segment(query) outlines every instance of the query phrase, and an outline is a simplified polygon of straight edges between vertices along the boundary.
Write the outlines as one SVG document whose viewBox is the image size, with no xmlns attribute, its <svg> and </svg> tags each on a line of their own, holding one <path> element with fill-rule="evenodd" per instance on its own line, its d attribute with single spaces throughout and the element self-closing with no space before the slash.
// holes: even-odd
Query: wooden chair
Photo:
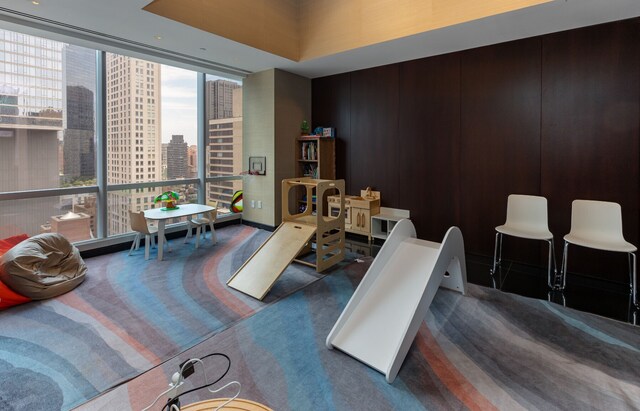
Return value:
<svg viewBox="0 0 640 411">
<path fill-rule="evenodd" d="M 215 209 L 209 212 L 201 214 L 201 217 L 191 218 L 187 220 L 187 233 L 184 240 L 185 243 L 192 235 L 192 229 L 196 228 L 196 240 L 195 247 L 199 248 L 199 240 L 201 233 L 204 241 L 206 238 L 206 225 L 210 225 L 212 245 L 217 243 L 217 236 L 214 228 L 214 224 L 217 218 L 217 201 L 215 201 L 210 203 Z"/>
<path fill-rule="evenodd" d="M 149 254 L 150 246 L 155 246 L 155 239 L 158 230 L 157 227 L 148 225 L 148 224 L 143 211 L 137 212 L 129 211 L 130 223 L 132 230 L 136 232 L 136 236 L 133 242 L 128 255 L 130 255 L 135 250 L 139 249 L 140 241 L 143 234 L 145 237 L 145 260 L 149 260 Z M 166 237 L 164 242 L 167 246 L 168 250 L 170 250 Z"/>
</svg>

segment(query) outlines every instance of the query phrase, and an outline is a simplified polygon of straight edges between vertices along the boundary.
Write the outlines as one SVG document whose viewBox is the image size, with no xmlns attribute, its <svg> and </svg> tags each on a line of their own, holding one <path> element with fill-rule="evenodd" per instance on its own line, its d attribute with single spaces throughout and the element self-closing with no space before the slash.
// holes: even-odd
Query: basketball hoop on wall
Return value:
<svg viewBox="0 0 640 411">
<path fill-rule="evenodd" d="M 241 175 L 247 174 L 250 175 L 266 175 L 266 157 L 262 156 L 263 157 L 249 157 L 249 170 L 246 172 L 242 172 Z"/>
</svg>

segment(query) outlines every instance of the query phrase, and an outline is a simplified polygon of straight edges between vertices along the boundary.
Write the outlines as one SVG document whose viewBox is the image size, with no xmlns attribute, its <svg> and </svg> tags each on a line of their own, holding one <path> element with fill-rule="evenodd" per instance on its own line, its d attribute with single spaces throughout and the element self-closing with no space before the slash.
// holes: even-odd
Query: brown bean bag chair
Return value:
<svg viewBox="0 0 640 411">
<path fill-rule="evenodd" d="M 84 280 L 87 268 L 78 251 L 65 237 L 57 233 L 48 233 L 35 236 L 23 241 L 6 252 L 2 257 L 0 264 L 0 281 L 20 295 L 36 300 L 51 298 L 65 293 L 76 287 Z"/>
</svg>

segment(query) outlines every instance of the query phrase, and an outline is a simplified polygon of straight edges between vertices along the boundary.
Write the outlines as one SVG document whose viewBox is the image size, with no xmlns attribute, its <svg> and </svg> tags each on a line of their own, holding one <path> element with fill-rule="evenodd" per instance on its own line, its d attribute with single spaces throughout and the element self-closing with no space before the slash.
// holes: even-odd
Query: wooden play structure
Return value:
<svg viewBox="0 0 640 411">
<path fill-rule="evenodd" d="M 344 197 L 345 185 L 344 180 L 325 180 L 306 178 L 294 178 L 282 180 L 282 223 L 271 235 L 237 271 L 227 282 L 228 286 L 260 300 L 261 301 L 286 268 L 294 261 L 303 264 L 314 267 L 318 273 L 323 271 L 344 259 L 345 234 L 344 205 Z M 303 211 L 292 215 L 289 210 L 290 190 L 302 186 L 306 193 Z M 326 211 L 325 194 L 332 194 L 339 191 L 342 206 L 337 216 L 329 216 Z M 315 251 L 315 262 L 301 258 Z"/>
</svg>

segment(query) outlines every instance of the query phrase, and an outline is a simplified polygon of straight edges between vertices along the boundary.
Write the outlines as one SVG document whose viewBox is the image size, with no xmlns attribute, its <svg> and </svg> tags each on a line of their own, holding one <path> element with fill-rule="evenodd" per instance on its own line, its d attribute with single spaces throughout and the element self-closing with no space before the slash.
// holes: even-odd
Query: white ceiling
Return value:
<svg viewBox="0 0 640 411">
<path fill-rule="evenodd" d="M 23 31 L 68 41 L 70 33 L 79 45 L 94 46 L 101 44 L 100 48 L 109 51 L 129 50 L 129 54 L 150 57 L 164 63 L 170 63 L 187 68 L 205 67 L 210 72 L 215 72 L 217 63 L 226 66 L 218 69 L 239 76 L 272 68 L 278 68 L 312 78 L 435 55 L 606 22 L 640 16 L 640 0 L 560 0 L 512 12 L 399 39 L 304 62 L 295 62 L 141 10 L 151 0 L 40 0 L 40 5 L 34 5 L 31 0 L 0 0 L 0 28 Z M 155 35 L 163 36 L 161 40 L 156 40 Z"/>
</svg>

